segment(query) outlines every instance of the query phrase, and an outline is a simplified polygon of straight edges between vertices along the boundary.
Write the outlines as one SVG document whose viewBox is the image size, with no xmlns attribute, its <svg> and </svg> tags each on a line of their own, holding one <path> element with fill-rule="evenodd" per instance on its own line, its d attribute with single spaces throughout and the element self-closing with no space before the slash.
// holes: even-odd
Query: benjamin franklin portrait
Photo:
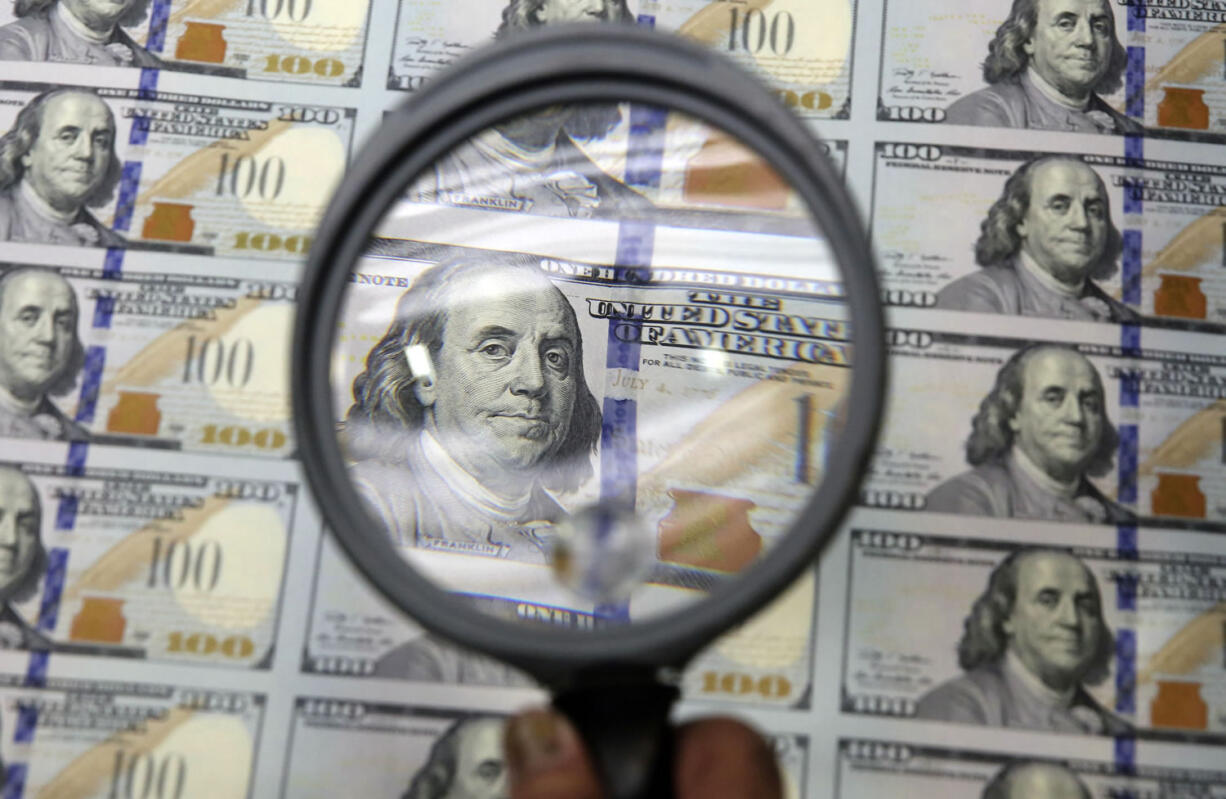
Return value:
<svg viewBox="0 0 1226 799">
<path fill-rule="evenodd" d="M 1109 278 L 1119 270 L 1117 262 L 1123 248 L 1123 238 L 1112 221 L 1109 196 L 1104 182 L 1092 168 L 1072 155 L 1038 156 L 1021 165 L 1006 181 L 1001 195 L 992 205 L 981 225 L 981 234 L 973 249 L 978 269 L 946 285 L 937 295 L 936 308 L 1092 321 L 1136 323 L 1140 315 L 1106 293 L 1095 281 Z"/>
<path fill-rule="evenodd" d="M 71 394 L 84 363 L 84 349 L 78 334 L 79 307 L 74 289 L 61 275 L 46 269 L 21 267 L 0 275 L 0 436 L 81 441 L 89 439 L 88 433 L 62 411 L 50 398 Z"/>
<path fill-rule="evenodd" d="M 29 626 L 12 605 L 33 597 L 46 571 L 47 554 L 41 538 L 42 512 L 41 501 L 34 485 L 25 474 L 12 466 L 0 466 L 0 603 L 0 648 L 51 650 L 52 643 L 41 633 Z"/>
<path fill-rule="evenodd" d="M 125 29 L 138 26 L 146 21 L 151 0 L 15 0 L 12 11 L 17 20 L 0 28 L 0 60 L 14 60 L 160 68 L 165 65 L 158 57 L 132 39 Z"/>
<path fill-rule="evenodd" d="M 965 445 L 966 459 L 973 469 L 946 480 L 928 494 L 925 507 L 928 511 L 1056 521 L 1114 523 L 1133 521 L 1134 515 L 1101 493 L 1088 478 L 1110 473 L 1120 437 L 1108 417 L 1102 380 L 1094 364 L 1076 350 L 1057 344 L 1034 344 L 1020 349 L 998 371 L 995 382 L 971 422 L 972 432 Z"/>
<path fill-rule="evenodd" d="M 125 241 L 95 218 L 86 208 L 106 206 L 113 197 L 121 176 L 121 165 L 115 149 L 115 117 L 106 102 L 88 89 L 65 88 L 48 91 L 34 97 L 18 114 L 12 129 L 0 137 L 0 241 L 19 241 L 84 246 L 121 247 Z"/>
<path fill-rule="evenodd" d="M 1014 0 L 1007 18 L 996 31 L 982 66 L 985 88 L 958 99 L 947 110 L 945 122 L 954 124 L 1121 134 L 1140 134 L 1143 126 L 1110 107 L 1100 96 L 1118 90 L 1129 58 L 1117 35 L 1110 0 Z"/>
<path fill-rule="evenodd" d="M 1132 728 L 1101 705 L 1084 688 L 1106 681 L 1114 651 L 1114 638 L 1103 617 L 1100 591 L 1096 577 L 1077 557 L 1057 549 L 1029 548 L 1010 553 L 990 574 L 985 591 L 973 603 L 956 650 L 963 674 L 928 691 L 918 702 L 916 716 L 924 719 L 1084 734 L 1125 734 Z"/>
<path fill-rule="evenodd" d="M 391 325 L 366 358 L 364 371 L 355 379 L 344 432 L 356 487 L 396 544 L 544 563 L 552 526 L 565 515 L 557 496 L 575 490 L 594 473 L 591 461 L 601 432 L 601 412 L 583 374 L 583 341 L 574 309 L 531 258 L 490 253 L 445 261 L 420 274 L 399 301 Z"/>
<path fill-rule="evenodd" d="M 433 744 L 426 763 L 413 775 L 409 786 L 401 799 L 510 799 L 510 786 L 502 743 L 504 723 L 500 718 L 475 716 L 460 719 L 445 731 Z"/>
</svg>

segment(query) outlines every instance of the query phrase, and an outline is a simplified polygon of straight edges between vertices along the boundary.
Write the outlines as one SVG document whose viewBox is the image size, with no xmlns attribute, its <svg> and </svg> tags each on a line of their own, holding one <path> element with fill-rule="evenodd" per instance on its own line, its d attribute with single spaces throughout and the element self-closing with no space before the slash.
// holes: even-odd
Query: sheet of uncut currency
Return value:
<svg viewBox="0 0 1226 799">
<path fill-rule="evenodd" d="M 508 714 L 548 699 L 531 677 L 425 631 L 366 582 L 325 527 L 297 457 L 289 348 L 303 264 L 328 197 L 364 141 L 446 68 L 480 45 L 568 18 L 678 33 L 748 68 L 815 131 L 871 231 L 887 313 L 890 378 L 884 423 L 856 503 L 817 564 L 775 602 L 706 647 L 680 675 L 679 720 L 730 714 L 764 730 L 777 757 L 787 797 L 1226 797 L 1226 214 L 1226 6 L 1218 0 L 244 0 L 19 0 L 0 7 L 0 765 L 5 797 L 505 797 L 510 786 L 498 741 Z M 590 482 L 560 499 L 568 509 L 600 496 L 601 477 L 633 451 L 637 490 L 661 564 L 649 583 L 656 602 L 687 596 L 712 564 L 661 544 L 686 486 L 755 502 L 748 527 L 768 541 L 789 507 L 828 469 L 824 429 L 837 429 L 839 354 L 856 355 L 826 255 L 790 247 L 809 232 L 782 176 L 752 166 L 736 143 L 695 120 L 634 106 L 592 136 L 566 135 L 574 162 L 551 165 L 553 201 L 423 182 L 418 213 L 397 218 L 351 288 L 381 311 L 344 331 L 336 419 L 353 403 L 351 385 L 417 273 L 451 255 L 493 253 L 536 263 L 577 311 L 596 401 L 637 403 L 640 420 L 669 413 L 670 427 L 597 447 Z M 35 184 L 44 133 L 92 125 L 94 150 L 67 159 L 77 200 L 51 210 Z M 524 619 L 597 626 L 608 609 L 505 590 L 498 600 Z M 601 199 L 610 185 L 657 215 L 651 250 L 625 246 L 634 234 Z M 643 337 L 633 368 L 606 370 L 611 330 L 628 323 Z M 630 300 L 614 285 L 619 266 L 650 270 L 677 283 Z M 29 336 L 12 298 L 60 309 L 61 332 Z M 44 393 L 13 403 L 11 363 L 56 372 Z M 463 560 L 498 578 L 537 564 L 473 553 L 425 553 Z M 1077 395 L 1071 418 L 1028 403 L 1044 379 L 1048 397 Z M 814 356 L 790 376 L 772 372 L 772 347 Z M 1067 255 L 1091 267 L 1071 289 L 1051 281 Z M 1076 453 L 1079 467 L 1053 476 L 1043 453 Z M 464 774 L 430 792 L 451 751 Z M 50 90 L 68 95 L 57 116 L 39 107 Z M 645 143 L 662 154 L 656 167 L 628 156 Z"/>
</svg>

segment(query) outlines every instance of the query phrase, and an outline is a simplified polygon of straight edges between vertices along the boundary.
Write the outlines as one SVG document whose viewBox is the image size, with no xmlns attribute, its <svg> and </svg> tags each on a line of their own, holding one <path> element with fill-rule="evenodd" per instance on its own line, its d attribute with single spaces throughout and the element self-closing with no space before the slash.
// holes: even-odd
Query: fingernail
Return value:
<svg viewBox="0 0 1226 799">
<path fill-rule="evenodd" d="M 566 720 L 558 714 L 543 710 L 526 712 L 515 717 L 509 722 L 507 732 L 507 753 L 513 775 L 523 776 L 552 769 L 570 759 L 578 749 L 576 735 Z"/>
</svg>

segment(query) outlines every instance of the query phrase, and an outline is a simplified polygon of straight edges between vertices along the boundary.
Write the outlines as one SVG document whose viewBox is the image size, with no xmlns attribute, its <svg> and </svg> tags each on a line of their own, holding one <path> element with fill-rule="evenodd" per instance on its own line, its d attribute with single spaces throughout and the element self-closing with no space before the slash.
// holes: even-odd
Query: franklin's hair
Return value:
<svg viewBox="0 0 1226 799">
<path fill-rule="evenodd" d="M 24 17 L 34 15 L 45 10 L 50 10 L 59 0 L 15 0 L 13 11 L 15 17 Z M 131 27 L 139 24 L 144 20 L 151 0 L 135 0 L 130 8 L 118 19 L 117 24 L 124 27 Z"/>
<path fill-rule="evenodd" d="M 47 553 L 41 537 L 42 508 L 40 498 L 31 480 L 18 469 L 11 467 L 0 467 L 0 480 L 5 479 L 9 476 L 14 476 L 27 484 L 31 489 L 34 499 L 34 509 L 38 520 L 34 544 L 34 551 L 26 565 L 23 573 L 18 580 L 9 587 L 0 599 L 8 603 L 19 603 L 33 596 L 46 570 L 48 561 Z"/>
<path fill-rule="evenodd" d="M 1012 612 L 1017 597 L 1019 568 L 1023 559 L 1040 554 L 1069 555 L 1060 549 L 1036 548 L 1017 549 L 995 567 L 989 577 L 987 588 L 975 601 L 969 614 L 964 621 L 964 631 L 957 648 L 959 664 L 965 671 L 970 671 L 985 663 L 995 662 L 1004 656 L 1009 639 L 1002 625 Z M 1114 649 L 1114 637 L 1101 615 L 1101 596 L 1096 579 L 1090 572 L 1090 581 L 1100 601 L 1100 613 L 1098 620 L 1101 626 L 1097 649 L 1080 681 L 1085 684 L 1095 685 L 1107 678 Z"/>
<path fill-rule="evenodd" d="M 474 716 L 460 719 L 445 731 L 432 745 L 427 761 L 414 775 L 402 799 L 442 799 L 450 789 L 456 773 L 463 730 L 476 724 L 493 720 L 489 717 Z"/>
<path fill-rule="evenodd" d="M 981 234 L 975 245 L 975 261 L 982 266 L 1011 266 L 1012 260 L 1021 250 L 1022 238 L 1016 229 L 1027 213 L 1031 200 L 1031 179 L 1037 168 L 1049 163 L 1064 162 L 1085 165 L 1079 158 L 1063 155 L 1036 157 L 1023 164 L 1005 182 L 1001 196 L 994 202 L 980 226 Z M 1123 238 L 1111 219 L 1109 197 L 1105 191 L 1103 195 L 1106 206 L 1107 237 L 1100 259 L 1089 269 L 1089 277 L 1100 280 L 1110 278 L 1117 270 L 1117 261 L 1123 251 Z"/>
<path fill-rule="evenodd" d="M 991 84 L 1015 78 L 1028 68 L 1030 57 L 1022 46 L 1031 39 L 1038 22 L 1038 0 L 1014 0 L 1008 17 L 997 30 L 993 39 L 989 44 L 989 54 L 983 65 L 983 76 L 986 83 Z M 1120 88 L 1128 59 L 1127 53 L 1114 29 L 1114 18 L 1110 5 L 1104 0 L 1100 0 L 1112 26 L 1111 49 L 1107 69 L 1099 80 L 1091 89 L 1099 95 L 1111 94 Z"/>
<path fill-rule="evenodd" d="M 24 167 L 21 160 L 30 150 L 40 133 L 46 104 L 56 97 L 74 94 L 81 94 L 96 97 L 90 90 L 71 88 L 61 88 L 42 93 L 33 98 L 18 114 L 13 127 L 0 138 L 0 190 L 5 190 L 17 184 L 24 175 Z M 97 187 L 84 199 L 84 205 L 95 207 L 105 205 L 110 201 L 119 182 L 122 170 L 112 137 L 109 161 L 104 175 Z"/>
<path fill-rule="evenodd" d="M 47 388 L 46 393 L 52 396 L 63 396 L 71 391 L 84 364 L 84 348 L 79 335 L 77 323 L 80 311 L 75 291 L 67 281 L 51 270 L 38 267 L 20 267 L 0 274 L 0 308 L 3 308 L 4 294 L 9 283 L 22 275 L 39 274 L 47 274 L 65 282 L 73 299 L 74 310 L 71 349 L 62 374 Z M 0 270 L 5 268 L 0 264 Z"/>
<path fill-rule="evenodd" d="M 575 113 L 564 124 L 565 132 L 576 139 L 597 139 L 603 137 L 621 121 L 620 110 L 616 104 L 604 103 L 577 104 Z M 539 27 L 545 24 L 540 18 L 540 12 L 549 0 L 510 0 L 502 13 L 502 21 L 494 36 L 501 39 L 517 30 Z M 607 14 L 607 21 L 632 25 L 634 17 L 629 10 L 625 0 L 604 0 L 604 8 Z"/>
<path fill-rule="evenodd" d="M 1077 783 L 1080 788 L 1083 799 L 1092 799 L 1092 795 L 1084 784 L 1073 772 L 1063 765 L 1055 762 L 1017 761 L 1009 764 L 996 773 L 985 786 L 981 795 L 981 799 L 1010 799 L 1011 784 L 1015 775 L 1022 770 L 1035 768 L 1062 772 Z"/>
<path fill-rule="evenodd" d="M 1083 357 L 1073 349 L 1056 344 L 1043 343 L 1030 345 L 1019 350 L 998 371 L 993 388 L 980 404 L 978 412 L 972 421 L 972 432 L 966 444 L 967 462 L 974 466 L 1000 459 L 1006 455 L 1014 443 L 1014 433 L 1009 424 L 1017 413 L 1023 396 L 1025 367 L 1032 356 L 1045 350 L 1057 350 L 1079 357 Z M 1118 433 L 1108 417 L 1103 407 L 1103 429 L 1095 451 L 1084 470 L 1084 475 L 1101 476 L 1110 473 L 1119 441 Z M 1102 395 L 1101 376 L 1098 387 Z"/>
<path fill-rule="evenodd" d="M 399 300 L 391 326 L 367 356 L 365 369 L 353 382 L 353 402 L 344 420 L 350 457 L 396 461 L 402 457 L 405 434 L 416 435 L 423 425 L 425 409 L 416 397 L 414 376 L 404 355 L 407 347 L 424 344 L 435 364 L 444 340 L 448 306 L 454 286 L 471 274 L 492 271 L 504 272 L 507 286 L 533 285 L 527 281 L 545 279 L 536 260 L 518 255 L 487 253 L 476 256 L 464 256 L 440 263 L 422 272 Z M 601 435 L 601 407 L 587 386 L 583 370 L 582 336 L 571 304 L 564 300 L 563 307 L 576 336 L 576 349 L 572 363 L 576 392 L 567 434 L 547 464 L 541 479 L 546 487 L 561 491 L 574 490 L 593 473 L 590 461 Z M 551 284 L 546 290 L 558 292 Z"/>
<path fill-rule="evenodd" d="M 540 18 L 540 12 L 550 0 L 510 0 L 502 14 L 502 21 L 494 36 L 499 38 L 514 30 L 540 26 L 545 24 Z M 625 0 L 604 0 L 604 7 L 610 22 L 632 23 L 634 19 L 628 8 Z"/>
</svg>

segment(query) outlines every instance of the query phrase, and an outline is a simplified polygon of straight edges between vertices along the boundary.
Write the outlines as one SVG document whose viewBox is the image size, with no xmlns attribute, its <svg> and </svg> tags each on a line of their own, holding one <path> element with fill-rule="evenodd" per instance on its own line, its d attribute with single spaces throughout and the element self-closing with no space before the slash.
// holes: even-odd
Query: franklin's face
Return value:
<svg viewBox="0 0 1226 799">
<path fill-rule="evenodd" d="M 1095 453 L 1105 425 L 1104 398 L 1097 372 L 1091 363 L 1078 353 L 1054 348 L 1037 351 L 1027 359 L 1023 372 L 1023 394 L 1016 413 L 1009 423 L 1015 435 L 1014 443 L 1038 466 L 1054 479 L 1069 482 L 1079 477 Z"/>
<path fill-rule="evenodd" d="M 449 453 L 477 477 L 519 480 L 557 451 L 567 434 L 576 397 L 579 350 L 578 336 L 565 299 L 545 278 L 521 271 L 494 270 L 471 275 L 450 288 L 447 294 L 449 305 L 432 389 L 418 388 L 418 398 L 432 410 L 434 428 Z"/>
<path fill-rule="evenodd" d="M 1070 98 L 1082 99 L 1093 90 L 1108 69 L 1114 36 L 1114 23 L 1109 6 L 1102 0 L 1039 0 L 1036 26 L 1030 39 L 1023 44 L 1023 49 L 1030 57 L 1030 63 L 1041 77 Z"/>
<path fill-rule="evenodd" d="M 71 93 L 53 97 L 44 107 L 39 134 L 27 154 L 22 157 L 26 178 L 41 197 L 60 211 L 73 211 L 80 208 L 105 177 L 110 163 L 115 130 L 113 116 L 105 103 L 94 95 L 83 93 Z"/>
<path fill-rule="evenodd" d="M 1029 671 L 1055 690 L 1064 690 L 1078 683 L 1091 665 L 1104 633 L 1098 590 L 1093 577 L 1077 559 L 1061 553 L 1037 553 L 1022 558 L 1017 567 L 1017 596 L 1010 614 L 1001 626 L 1008 637 L 1008 645 Z"/>
<path fill-rule="evenodd" d="M 1005 796 L 1009 799 L 1034 799 L 1039 796 L 1045 799 L 1091 799 L 1084 786 L 1071 771 L 1064 767 L 1054 764 L 1037 763 L 1023 766 L 1011 773 L 1008 779 Z"/>
<path fill-rule="evenodd" d="M 509 799 L 509 785 L 502 743 L 502 722 L 491 719 L 472 722 L 461 729 L 455 776 L 449 790 L 443 799 Z"/>
<path fill-rule="evenodd" d="M 611 17 L 610 7 L 615 0 L 545 0 L 536 14 L 536 18 L 539 24 L 546 25 L 566 22 L 593 21 L 599 20 L 606 21 Z"/>
<path fill-rule="evenodd" d="M 1063 283 L 1075 286 L 1083 281 L 1104 253 L 1110 224 L 1108 200 L 1105 187 L 1095 172 L 1085 164 L 1069 161 L 1054 161 L 1039 165 L 1030 176 L 1030 201 L 1022 220 L 1017 226 L 1022 248 L 1042 268 Z"/>
<path fill-rule="evenodd" d="M 43 272 L 26 272 L 6 280 L 0 300 L 0 384 L 20 399 L 33 400 L 43 395 L 51 385 L 60 379 L 70 362 L 76 339 L 77 305 L 73 290 L 64 279 L 55 274 Z"/>
<path fill-rule="evenodd" d="M 134 6 L 140 0 L 59 0 L 78 19 L 85 23 L 88 27 L 99 29 L 109 29 L 130 8 Z"/>
<path fill-rule="evenodd" d="M 8 596 L 12 588 L 23 579 L 36 551 L 39 537 L 40 516 L 38 501 L 34 487 L 24 475 L 10 468 L 2 468 L 0 472 L 0 596 Z"/>
</svg>

